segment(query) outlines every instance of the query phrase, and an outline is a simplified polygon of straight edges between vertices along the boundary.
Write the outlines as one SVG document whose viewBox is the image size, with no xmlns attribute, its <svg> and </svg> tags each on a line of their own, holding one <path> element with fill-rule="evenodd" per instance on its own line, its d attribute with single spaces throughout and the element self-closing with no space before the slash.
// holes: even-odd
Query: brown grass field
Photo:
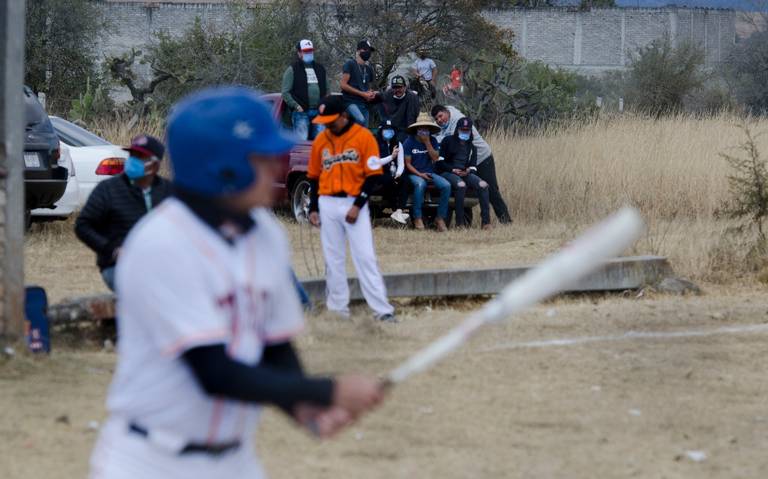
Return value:
<svg viewBox="0 0 768 479">
<path fill-rule="evenodd" d="M 653 294 L 575 296 L 557 299 L 483 333 L 442 365 L 395 390 L 382 408 L 334 440 L 320 444 L 297 431 L 276 412 L 269 411 L 258 434 L 258 447 L 270 477 L 585 478 L 633 477 L 674 478 L 766 477 L 768 473 L 764 368 L 768 355 L 768 307 L 762 259 L 747 254 L 750 237 L 727 232 L 733 222 L 715 218 L 715 212 L 727 197 L 727 165 L 718 155 L 742 141 L 736 119 L 725 116 L 712 119 L 676 118 L 654 121 L 629 117 L 564 128 L 523 139 L 491 134 L 500 182 L 516 222 L 487 233 L 475 230 L 442 234 L 401 229 L 383 224 L 375 229 L 378 256 L 384 272 L 533 263 L 566 242 L 587 224 L 623 203 L 638 205 L 649 223 L 649 232 L 630 253 L 667 254 L 677 272 L 702 284 L 704 296 L 683 298 Z M 105 419 L 104 398 L 116 357 L 92 344 L 62 345 L 55 340 L 52 357 L 0 359 L 0 438 L 0 477 L 5 479 L 49 477 L 84 478 L 95 433 L 87 423 Z M 384 326 L 373 323 L 364 306 L 356 306 L 352 322 L 340 322 L 320 313 L 311 315 L 299 345 L 310 370 L 321 373 L 355 370 L 381 374 L 458 322 L 480 300 L 438 301 L 417 300 L 399 302 L 401 324 Z M 73 239 L 71 222 L 33 227 L 25 251 L 27 282 L 46 286 L 53 301 L 104 290 L 89 251 Z M 294 265 L 300 276 L 317 276 L 323 268 L 317 231 L 285 221 L 294 251 Z M 703 451 L 707 458 L 696 462 L 687 452 Z M 756 131 L 768 130 L 768 121 L 753 126 Z M 768 138 L 762 137 L 762 150 L 768 152 Z M 659 334 L 625 336 L 630 331 Z"/>
</svg>

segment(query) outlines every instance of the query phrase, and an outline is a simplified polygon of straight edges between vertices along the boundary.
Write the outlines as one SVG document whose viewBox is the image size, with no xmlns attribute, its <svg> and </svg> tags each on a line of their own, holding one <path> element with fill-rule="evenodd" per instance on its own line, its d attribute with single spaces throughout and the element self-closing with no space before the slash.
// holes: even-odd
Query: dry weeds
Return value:
<svg viewBox="0 0 768 479">
<path fill-rule="evenodd" d="M 728 282 L 748 280 L 765 268 L 762 260 L 749 256 L 749 237 L 731 233 L 735 223 L 715 218 L 715 213 L 727 195 L 727 163 L 717 155 L 742 141 L 736 117 L 699 118 L 683 116 L 655 121 L 628 116 L 551 130 L 529 137 L 510 137 L 498 132 L 487 136 L 494 148 L 500 184 L 516 223 L 485 233 L 478 230 L 452 232 L 442 235 L 431 232 L 420 233 L 387 225 L 374 229 L 382 269 L 387 272 L 510 265 L 534 262 L 567 241 L 592 221 L 625 203 L 640 207 L 649 225 L 649 232 L 630 253 L 668 255 L 678 273 L 700 281 Z M 27 281 L 48 287 L 54 299 L 104 290 L 91 253 L 73 237 L 71 223 L 36 226 L 26 240 Z M 300 276 L 321 276 L 324 269 L 318 231 L 286 221 L 294 252 L 294 264 Z M 143 128 L 158 134 L 158 122 L 128 126 L 114 122 L 105 124 L 102 131 L 112 142 L 123 143 Z M 755 124 L 754 131 L 768 131 L 768 120 Z M 763 151 L 768 151 L 768 137 L 761 137 Z"/>
</svg>

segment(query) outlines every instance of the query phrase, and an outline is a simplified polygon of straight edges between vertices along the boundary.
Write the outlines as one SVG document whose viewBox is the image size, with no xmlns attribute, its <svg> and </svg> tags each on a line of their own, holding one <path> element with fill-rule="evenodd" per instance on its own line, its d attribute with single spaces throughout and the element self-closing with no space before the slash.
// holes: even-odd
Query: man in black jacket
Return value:
<svg viewBox="0 0 768 479">
<path fill-rule="evenodd" d="M 161 141 L 149 135 L 139 135 L 133 139 L 131 145 L 124 149 L 129 152 L 129 157 L 126 161 L 124 173 L 113 177 L 98 184 L 91 194 L 76 221 L 75 228 L 76 236 L 97 254 L 97 263 L 105 282 L 110 289 L 114 291 L 114 272 L 123 242 L 134 225 L 149 211 L 169 196 L 171 192 L 170 183 L 158 175 L 160 164 L 165 149 Z"/>
<path fill-rule="evenodd" d="M 489 185 L 477 175 L 477 149 L 473 143 L 472 121 L 467 116 L 459 119 L 453 135 L 444 138 L 440 146 L 440 157 L 444 160 L 437 163 L 438 168 L 444 178 L 450 182 L 455 193 L 455 205 L 456 227 L 465 227 L 464 202 L 467 186 L 473 188 L 477 193 L 480 203 L 482 228 L 486 230 L 491 228 L 490 222 L 489 199 Z"/>
<path fill-rule="evenodd" d="M 399 75 L 395 75 L 391 80 L 390 84 L 391 88 L 384 93 L 381 111 L 383 120 L 389 120 L 396 131 L 396 140 L 403 143 L 409 136 L 407 130 L 410 125 L 416 122 L 418 117 L 420 108 L 419 99 L 415 92 L 408 90 L 405 78 Z"/>
<path fill-rule="evenodd" d="M 300 41 L 297 46 L 298 60 L 285 70 L 282 81 L 282 99 L 291 111 L 291 119 L 294 130 L 302 140 L 313 140 L 322 129 L 322 125 L 313 124 L 312 120 L 318 115 L 317 108 L 321 99 L 325 97 L 328 91 L 327 75 L 324 66 L 315 61 L 313 43 L 306 39 Z"/>
</svg>

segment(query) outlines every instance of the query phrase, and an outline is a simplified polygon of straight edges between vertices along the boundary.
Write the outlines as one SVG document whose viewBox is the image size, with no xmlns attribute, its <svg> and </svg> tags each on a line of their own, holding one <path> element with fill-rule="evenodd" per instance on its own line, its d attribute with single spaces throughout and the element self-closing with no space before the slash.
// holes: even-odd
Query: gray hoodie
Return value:
<svg viewBox="0 0 768 479">
<path fill-rule="evenodd" d="M 448 123 L 445 127 L 441 128 L 441 132 L 436 135 L 436 139 L 440 142 L 446 137 L 454 134 L 458 120 L 466 116 L 459 110 L 452 106 L 445 106 L 451 115 Z M 487 159 L 493 154 L 490 146 L 482 137 L 473 125 L 473 143 L 477 150 L 477 163 L 478 165 Z"/>
</svg>

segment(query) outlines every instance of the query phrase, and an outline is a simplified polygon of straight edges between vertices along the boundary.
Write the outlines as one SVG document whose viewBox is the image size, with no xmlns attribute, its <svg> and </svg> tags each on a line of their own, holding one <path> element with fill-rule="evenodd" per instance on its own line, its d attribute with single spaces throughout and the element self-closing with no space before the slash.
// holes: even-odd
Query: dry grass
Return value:
<svg viewBox="0 0 768 479">
<path fill-rule="evenodd" d="M 716 210 L 727 197 L 728 164 L 717 155 L 742 141 L 736 117 L 706 118 L 679 117 L 655 121 L 628 116 L 567 127 L 533 136 L 512 138 L 502 134 L 487 135 L 494 149 L 500 185 L 516 221 L 511 227 L 498 227 L 489 234 L 476 230 L 453 232 L 442 235 L 383 226 L 375 229 L 376 246 L 382 269 L 387 272 L 510 265 L 534 262 L 569 239 L 595 219 L 626 203 L 640 207 L 649 225 L 649 232 L 630 253 L 668 255 L 678 274 L 698 280 L 730 283 L 750 280 L 765 267 L 762 260 L 750 256 L 749 238 L 729 232 L 735 223 L 714 218 Z M 91 252 L 74 238 L 71 222 L 36 227 L 26 240 L 27 281 L 48 287 L 54 300 L 104 290 Z M 294 264 L 300 277 L 323 276 L 323 263 L 318 231 L 286 221 L 294 251 Z M 111 121 L 101 126 L 101 133 L 115 143 L 125 143 L 138 131 L 160 132 L 157 120 L 129 126 L 127 122 Z M 768 120 L 755 124 L 755 131 L 768 131 Z M 763 151 L 768 151 L 768 137 L 761 137 Z"/>
</svg>

